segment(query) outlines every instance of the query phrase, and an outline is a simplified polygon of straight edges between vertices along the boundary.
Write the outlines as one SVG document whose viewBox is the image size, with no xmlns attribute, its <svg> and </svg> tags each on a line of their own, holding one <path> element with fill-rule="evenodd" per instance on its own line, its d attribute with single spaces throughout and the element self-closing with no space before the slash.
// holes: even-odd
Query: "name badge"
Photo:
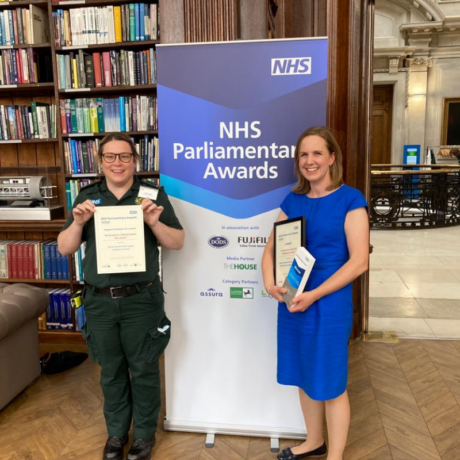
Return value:
<svg viewBox="0 0 460 460">
<path fill-rule="evenodd" d="M 141 203 L 143 199 L 149 199 L 153 201 L 156 201 L 159 191 L 157 188 L 154 188 L 141 185 L 139 191 L 137 201 L 139 203 Z"/>
</svg>

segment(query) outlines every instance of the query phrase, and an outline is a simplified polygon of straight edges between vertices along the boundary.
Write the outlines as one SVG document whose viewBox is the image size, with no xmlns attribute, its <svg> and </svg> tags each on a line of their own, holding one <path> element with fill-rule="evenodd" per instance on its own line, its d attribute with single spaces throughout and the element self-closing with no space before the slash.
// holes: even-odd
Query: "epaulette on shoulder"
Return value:
<svg viewBox="0 0 460 460">
<path fill-rule="evenodd" d="M 159 190 L 163 189 L 163 186 L 156 184 L 148 180 L 141 180 L 141 185 L 144 185 Z"/>
</svg>

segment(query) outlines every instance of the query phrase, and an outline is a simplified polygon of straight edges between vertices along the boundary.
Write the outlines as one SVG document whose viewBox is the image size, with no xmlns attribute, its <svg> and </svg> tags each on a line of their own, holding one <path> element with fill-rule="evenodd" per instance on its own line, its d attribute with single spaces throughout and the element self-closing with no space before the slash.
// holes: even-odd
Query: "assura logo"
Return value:
<svg viewBox="0 0 460 460">
<path fill-rule="evenodd" d="M 208 239 L 208 244 L 212 247 L 218 249 L 224 248 L 224 247 L 228 246 L 229 242 L 229 240 L 224 236 L 212 236 L 212 237 Z"/>
<path fill-rule="evenodd" d="M 209 297 L 223 297 L 223 293 L 215 290 L 214 288 L 210 288 L 206 291 L 202 292 L 200 292 L 200 296 Z"/>
</svg>

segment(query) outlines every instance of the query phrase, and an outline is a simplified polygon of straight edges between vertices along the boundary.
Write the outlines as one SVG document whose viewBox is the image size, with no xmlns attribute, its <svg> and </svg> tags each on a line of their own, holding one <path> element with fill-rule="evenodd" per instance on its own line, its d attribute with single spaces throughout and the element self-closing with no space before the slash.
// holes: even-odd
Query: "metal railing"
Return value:
<svg viewBox="0 0 460 460">
<path fill-rule="evenodd" d="M 370 220 L 372 229 L 412 229 L 460 225 L 460 166 L 432 165 L 372 165 L 371 180 Z"/>
</svg>

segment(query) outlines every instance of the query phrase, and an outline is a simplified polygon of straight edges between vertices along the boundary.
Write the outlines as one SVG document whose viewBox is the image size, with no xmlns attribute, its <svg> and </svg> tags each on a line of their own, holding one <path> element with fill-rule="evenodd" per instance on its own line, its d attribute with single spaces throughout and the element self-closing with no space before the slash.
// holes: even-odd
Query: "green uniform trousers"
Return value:
<svg viewBox="0 0 460 460">
<path fill-rule="evenodd" d="M 169 342 L 170 328 L 162 332 L 163 327 L 171 324 L 164 313 L 164 298 L 160 283 L 158 281 L 134 295 L 120 299 L 116 299 L 95 293 L 88 287 L 85 294 L 85 310 L 87 322 L 83 329 L 83 335 L 87 343 L 92 360 L 101 364 L 101 384 L 104 396 L 104 414 L 109 436 L 123 437 L 128 432 L 133 419 L 134 438 L 148 438 L 155 433 L 161 404 L 160 391 L 159 358 Z"/>
</svg>

